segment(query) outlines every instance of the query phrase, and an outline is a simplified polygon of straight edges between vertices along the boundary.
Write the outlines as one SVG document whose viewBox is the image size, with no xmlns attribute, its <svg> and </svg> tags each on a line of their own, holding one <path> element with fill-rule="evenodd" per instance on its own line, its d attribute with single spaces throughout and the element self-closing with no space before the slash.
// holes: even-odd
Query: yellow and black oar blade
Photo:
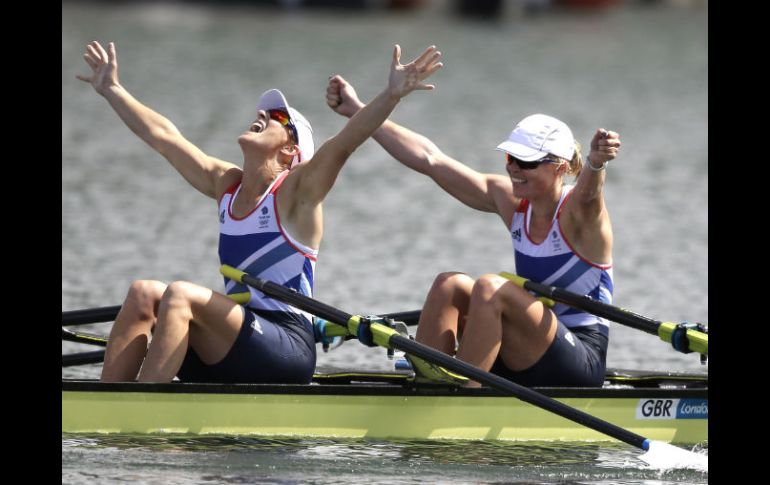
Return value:
<svg viewBox="0 0 770 485">
<path fill-rule="evenodd" d="M 77 310 L 67 311 L 62 311 L 62 326 L 80 325 L 103 322 L 114 321 L 122 305 L 115 306 L 100 307 Z"/>
<path fill-rule="evenodd" d="M 588 296 L 575 293 L 556 287 L 541 284 L 511 273 L 501 272 L 500 275 L 510 280 L 520 287 L 553 300 L 627 326 L 658 336 L 664 341 L 672 344 L 675 349 L 683 353 L 696 352 L 703 355 L 708 355 L 708 333 L 694 328 L 690 328 L 684 325 L 671 322 L 661 322 L 635 313 L 594 299 Z"/>
<path fill-rule="evenodd" d="M 271 297 L 279 300 L 331 322 L 346 327 L 351 334 L 359 335 L 359 325 L 369 325 L 372 343 L 387 348 L 392 348 L 400 350 L 460 375 L 496 389 L 506 394 L 511 395 L 540 408 L 646 451 L 661 449 L 668 447 L 675 448 L 682 457 L 687 457 L 676 462 L 677 467 L 692 468 L 708 471 L 708 457 L 661 442 L 654 441 L 567 405 L 530 389 L 461 361 L 402 335 L 388 326 L 368 321 L 365 317 L 350 314 L 276 283 L 252 276 L 230 266 L 224 265 L 219 269 L 226 277 L 259 290 Z M 647 454 L 640 457 L 647 462 Z"/>
</svg>

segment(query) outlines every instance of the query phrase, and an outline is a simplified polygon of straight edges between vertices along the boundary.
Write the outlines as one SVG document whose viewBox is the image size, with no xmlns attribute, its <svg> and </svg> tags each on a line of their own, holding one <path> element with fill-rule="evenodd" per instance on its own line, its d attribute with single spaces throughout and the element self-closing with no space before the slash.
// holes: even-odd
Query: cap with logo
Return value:
<svg viewBox="0 0 770 485">
<path fill-rule="evenodd" d="M 496 149 L 507 153 L 523 161 L 534 161 L 544 157 L 550 153 L 559 157 L 571 160 L 574 154 L 575 146 L 574 137 L 569 127 L 563 122 L 553 117 L 542 114 L 533 114 L 520 121 L 511 132 L 507 139 L 498 145 Z"/>
<path fill-rule="evenodd" d="M 282 92 L 277 89 L 270 89 L 262 94 L 257 105 L 257 110 L 284 109 L 289 115 L 290 121 L 295 127 L 298 139 L 296 140 L 300 150 L 300 154 L 294 157 L 291 167 L 293 167 L 300 162 L 311 159 L 314 153 L 314 147 L 312 127 L 306 118 L 298 111 L 290 106 Z"/>
</svg>

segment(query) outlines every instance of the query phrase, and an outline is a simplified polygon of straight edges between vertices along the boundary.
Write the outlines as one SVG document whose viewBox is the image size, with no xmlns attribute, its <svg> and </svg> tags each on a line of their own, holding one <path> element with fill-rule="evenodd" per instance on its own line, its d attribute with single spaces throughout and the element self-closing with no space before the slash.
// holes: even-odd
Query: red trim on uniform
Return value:
<svg viewBox="0 0 770 485">
<path fill-rule="evenodd" d="M 267 196 L 273 193 L 275 189 L 275 185 L 280 185 L 285 177 L 288 173 L 288 170 L 279 175 L 278 179 L 274 182 L 273 188 L 268 192 L 264 193 L 256 206 L 244 216 L 239 218 L 234 216 L 232 212 L 232 205 L 234 198 L 235 191 L 233 192 L 233 196 L 228 204 L 228 213 L 231 219 L 238 221 L 242 221 L 246 219 L 254 213 L 262 204 L 267 198 Z"/>
<path fill-rule="evenodd" d="M 270 191 L 270 194 L 275 194 L 275 193 L 285 180 L 289 173 L 288 169 L 287 171 L 282 172 L 279 176 L 278 179 L 273 186 Z"/>
<path fill-rule="evenodd" d="M 557 211 L 556 218 L 558 222 L 558 220 L 564 208 L 568 199 L 570 198 L 574 191 L 574 187 L 565 195 L 564 199 L 560 205 Z"/>
<path fill-rule="evenodd" d="M 516 213 L 518 213 L 526 211 L 526 207 L 528 206 L 529 201 L 524 199 L 521 199 L 512 216 L 511 220 L 508 225 L 509 229 L 509 231 L 513 231 L 513 226 L 515 219 Z"/>
<path fill-rule="evenodd" d="M 529 234 L 528 225 L 529 201 L 528 201 L 524 208 L 523 212 L 524 214 L 524 218 L 523 223 L 524 233 L 527 238 L 532 245 L 539 246 L 543 244 L 547 239 L 549 233 L 550 235 L 550 229 L 553 225 L 553 221 L 551 224 L 545 238 L 539 243 L 535 243 L 531 238 Z"/>
<path fill-rule="evenodd" d="M 221 205 L 222 200 L 226 194 L 230 193 L 234 193 L 238 185 L 240 185 L 241 181 L 239 180 L 226 189 L 219 198 L 218 205 Z"/>
<path fill-rule="evenodd" d="M 274 210 L 276 217 L 278 228 L 286 242 L 299 253 L 313 261 L 317 261 L 317 256 L 307 253 L 303 250 L 295 245 L 285 232 L 280 220 L 279 210 L 277 204 L 277 191 L 278 189 L 285 179 L 289 172 L 287 170 L 276 183 L 269 193 L 274 195 Z"/>
<path fill-rule="evenodd" d="M 572 194 L 574 190 L 572 190 L 566 195 L 562 204 L 557 212 L 556 219 L 558 227 L 560 233 L 562 238 L 574 254 L 581 260 L 592 266 L 603 270 L 607 270 L 612 268 L 612 264 L 608 265 L 603 265 L 592 262 L 578 253 L 571 243 L 569 241 L 561 227 L 560 220 L 560 216 L 564 206 L 569 198 Z"/>
</svg>

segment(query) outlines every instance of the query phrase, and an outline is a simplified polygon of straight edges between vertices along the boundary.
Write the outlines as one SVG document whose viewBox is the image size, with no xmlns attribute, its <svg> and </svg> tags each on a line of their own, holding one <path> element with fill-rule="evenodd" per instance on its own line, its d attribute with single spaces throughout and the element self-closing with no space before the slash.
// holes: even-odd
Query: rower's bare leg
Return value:
<svg viewBox="0 0 770 485">
<path fill-rule="evenodd" d="M 138 377 L 139 382 L 170 382 L 180 369 L 189 346 L 193 348 L 204 363 L 210 365 L 217 363 L 226 356 L 239 334 L 244 319 L 244 309 L 229 298 L 204 287 L 186 282 L 174 282 L 168 286 L 160 303 L 155 333 Z"/>
<path fill-rule="evenodd" d="M 450 355 L 454 355 L 456 342 L 463 331 L 474 280 L 466 274 L 454 272 L 440 273 L 434 281 L 422 309 L 415 338 L 419 342 Z"/>
<path fill-rule="evenodd" d="M 148 348 L 152 329 L 156 322 L 158 306 L 167 285 L 159 281 L 147 280 L 139 280 L 132 284 L 112 327 L 108 340 L 101 376 L 101 380 L 107 382 L 115 382 L 132 381 L 136 379 Z"/>
<path fill-rule="evenodd" d="M 474 285 L 471 295 L 466 330 L 460 342 L 457 354 L 457 358 L 486 371 L 490 370 L 499 354 L 506 366 L 515 371 L 523 370 L 535 364 L 543 355 L 551 344 L 556 334 L 557 320 L 552 311 L 526 291 L 506 279 L 494 274 L 488 274 L 479 278 Z M 470 381 L 467 387 L 479 387 L 478 382 Z"/>
</svg>

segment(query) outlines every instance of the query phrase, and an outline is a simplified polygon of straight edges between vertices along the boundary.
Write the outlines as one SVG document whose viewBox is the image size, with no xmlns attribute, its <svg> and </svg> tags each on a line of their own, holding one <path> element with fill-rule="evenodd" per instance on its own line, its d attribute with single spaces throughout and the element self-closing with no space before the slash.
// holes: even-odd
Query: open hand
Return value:
<svg viewBox="0 0 770 485">
<path fill-rule="evenodd" d="M 104 95 L 109 88 L 119 85 L 118 76 L 117 54 L 114 43 L 110 42 L 108 47 L 109 51 L 105 51 L 98 41 L 93 41 L 86 46 L 86 51 L 83 56 L 86 62 L 91 68 L 93 72 L 91 76 L 76 75 L 77 79 L 91 84 L 100 95 Z"/>
<path fill-rule="evenodd" d="M 431 84 L 425 84 L 421 82 L 431 75 L 444 65 L 438 61 L 441 55 L 437 50 L 435 46 L 430 46 L 415 60 L 405 65 L 400 64 L 401 49 L 397 43 L 394 47 L 393 58 L 389 78 L 388 88 L 391 95 L 399 99 L 405 96 L 414 90 L 431 90 L 436 87 Z"/>
</svg>

